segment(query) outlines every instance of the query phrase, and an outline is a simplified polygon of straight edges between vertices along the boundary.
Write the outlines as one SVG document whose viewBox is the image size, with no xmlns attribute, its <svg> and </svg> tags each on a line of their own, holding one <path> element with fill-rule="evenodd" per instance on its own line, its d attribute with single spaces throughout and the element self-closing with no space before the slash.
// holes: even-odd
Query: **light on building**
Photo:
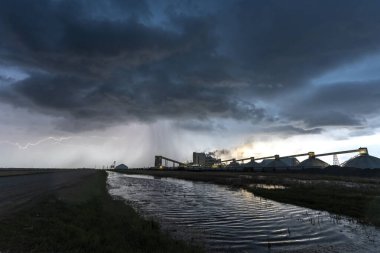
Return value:
<svg viewBox="0 0 380 253">
<path fill-rule="evenodd" d="M 360 147 L 359 150 L 359 154 L 362 155 L 368 155 L 368 150 L 369 149 Z"/>
</svg>

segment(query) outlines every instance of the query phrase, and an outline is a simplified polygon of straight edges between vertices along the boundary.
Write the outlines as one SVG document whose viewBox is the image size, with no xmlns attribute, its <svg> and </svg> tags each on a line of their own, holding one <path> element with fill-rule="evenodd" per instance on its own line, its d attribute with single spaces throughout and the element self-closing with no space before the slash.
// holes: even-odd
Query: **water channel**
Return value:
<svg viewBox="0 0 380 253">
<path fill-rule="evenodd" d="M 154 219 L 160 223 L 164 229 L 176 237 L 202 245 L 210 252 L 282 252 L 286 251 L 313 252 L 378 252 L 380 245 L 380 229 L 370 226 L 365 226 L 354 221 L 325 212 L 281 203 L 258 197 L 247 191 L 206 183 L 139 175 L 130 175 L 108 172 L 108 185 L 110 194 L 127 201 L 143 215 Z"/>
</svg>

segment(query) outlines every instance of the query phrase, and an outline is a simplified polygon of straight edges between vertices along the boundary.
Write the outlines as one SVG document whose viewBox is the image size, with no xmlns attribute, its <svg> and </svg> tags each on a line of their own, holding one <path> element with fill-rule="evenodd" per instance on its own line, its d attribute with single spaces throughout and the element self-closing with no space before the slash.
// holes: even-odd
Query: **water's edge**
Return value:
<svg viewBox="0 0 380 253">
<path fill-rule="evenodd" d="M 379 229 L 369 226 L 362 225 L 329 213 L 277 202 L 254 196 L 253 194 L 242 189 L 238 190 L 222 186 L 206 183 L 181 180 L 169 178 L 155 178 L 151 176 L 139 175 L 129 175 L 109 172 L 108 179 L 109 191 L 111 195 L 121 197 L 133 206 L 144 216 L 153 218 L 162 224 L 163 228 L 178 238 L 183 238 L 190 242 L 195 241 L 203 244 L 212 251 L 224 251 L 267 252 L 269 247 L 271 251 L 286 250 L 313 250 L 326 252 L 339 249 L 349 252 L 376 252 L 376 248 L 380 246 L 378 240 L 380 234 Z"/>
</svg>

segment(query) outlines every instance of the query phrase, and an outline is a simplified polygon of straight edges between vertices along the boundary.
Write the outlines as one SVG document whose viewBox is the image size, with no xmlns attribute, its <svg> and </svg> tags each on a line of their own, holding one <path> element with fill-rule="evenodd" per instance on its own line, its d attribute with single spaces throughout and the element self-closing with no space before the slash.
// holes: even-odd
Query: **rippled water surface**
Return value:
<svg viewBox="0 0 380 253">
<path fill-rule="evenodd" d="M 141 213 L 146 216 L 155 218 L 170 232 L 179 236 L 202 244 L 211 251 L 238 252 L 272 252 L 288 250 L 292 251 L 337 252 L 378 252 L 380 244 L 380 230 L 370 226 L 365 226 L 339 218 L 326 212 L 317 211 L 288 204 L 284 204 L 258 197 L 244 190 L 234 190 L 227 187 L 204 183 L 165 178 L 156 178 L 149 176 L 127 175 L 110 172 L 108 178 L 109 191 L 111 195 L 121 197 L 129 202 Z"/>
</svg>

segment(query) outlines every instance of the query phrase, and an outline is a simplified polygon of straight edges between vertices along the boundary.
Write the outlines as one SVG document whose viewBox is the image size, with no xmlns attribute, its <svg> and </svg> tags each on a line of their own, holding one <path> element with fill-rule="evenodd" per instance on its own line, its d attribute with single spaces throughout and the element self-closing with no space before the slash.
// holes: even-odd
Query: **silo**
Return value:
<svg viewBox="0 0 380 253">
<path fill-rule="evenodd" d="M 357 168 L 364 169 L 380 169 L 380 159 L 376 157 L 372 156 L 367 153 L 362 153 L 357 156 L 350 159 L 344 163 L 343 164 L 342 166 L 345 167 Z"/>
<path fill-rule="evenodd" d="M 280 159 L 278 159 L 276 158 L 269 162 L 266 166 L 268 168 L 272 168 L 276 170 L 286 170 L 287 167 L 289 167 L 285 162 Z"/>
<path fill-rule="evenodd" d="M 281 158 L 279 159 L 289 167 L 294 167 L 298 165 L 300 163 L 297 158 L 293 157 L 284 157 L 286 158 Z"/>
<path fill-rule="evenodd" d="M 263 160 L 261 164 L 262 167 L 265 168 L 279 170 L 286 170 L 286 169 L 294 167 L 299 164 L 299 161 L 294 157 L 288 157 L 280 158 L 280 156 L 276 154 L 275 159 Z"/>
<path fill-rule="evenodd" d="M 329 164 L 315 157 L 312 156 L 298 164 L 298 167 L 303 169 L 310 168 L 321 168 L 319 169 L 326 168 L 328 165 L 329 167 Z"/>
<path fill-rule="evenodd" d="M 264 161 L 263 159 L 261 163 L 259 163 L 260 168 L 261 167 L 268 167 L 268 163 L 269 164 L 275 159 L 264 159 Z"/>
<path fill-rule="evenodd" d="M 234 170 L 242 170 L 242 166 L 234 159 L 226 166 L 226 168 Z"/>
<path fill-rule="evenodd" d="M 254 157 L 251 157 L 251 159 L 248 163 L 242 164 L 243 167 L 248 168 L 256 168 L 260 167 L 260 164 L 256 162 L 255 163 Z"/>
</svg>

